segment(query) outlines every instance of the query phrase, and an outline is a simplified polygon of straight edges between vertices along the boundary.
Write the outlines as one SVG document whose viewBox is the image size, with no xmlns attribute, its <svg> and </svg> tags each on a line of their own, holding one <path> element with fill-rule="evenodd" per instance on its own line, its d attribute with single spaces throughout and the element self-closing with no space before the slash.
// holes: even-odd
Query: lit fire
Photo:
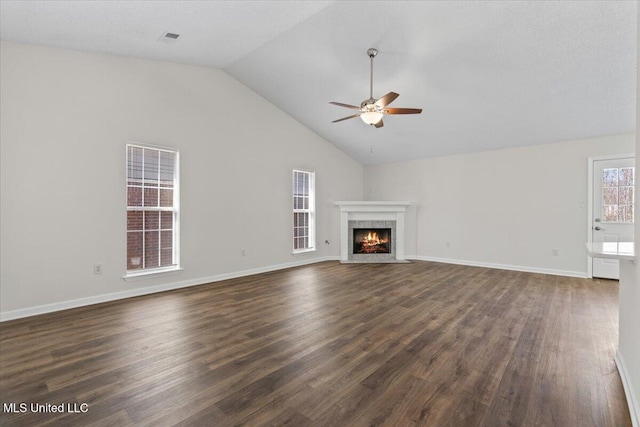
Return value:
<svg viewBox="0 0 640 427">
<path fill-rule="evenodd" d="M 390 253 L 391 231 L 390 229 L 354 229 L 353 252 L 355 254 L 382 253 Z"/>
<path fill-rule="evenodd" d="M 388 243 L 388 239 L 382 239 L 379 237 L 377 232 L 370 232 L 365 236 L 363 236 L 360 242 L 361 242 L 363 246 L 374 246 L 382 244 Z"/>
</svg>

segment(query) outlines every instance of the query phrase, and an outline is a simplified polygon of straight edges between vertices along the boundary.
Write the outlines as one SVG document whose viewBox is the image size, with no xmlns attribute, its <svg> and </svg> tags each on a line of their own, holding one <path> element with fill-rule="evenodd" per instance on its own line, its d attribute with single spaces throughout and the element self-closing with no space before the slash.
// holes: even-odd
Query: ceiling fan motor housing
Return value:
<svg viewBox="0 0 640 427">
<path fill-rule="evenodd" d="M 362 102 L 360 106 L 363 111 L 381 111 L 382 109 L 376 104 L 375 104 L 377 100 L 374 98 L 370 98 L 363 101 Z"/>
</svg>

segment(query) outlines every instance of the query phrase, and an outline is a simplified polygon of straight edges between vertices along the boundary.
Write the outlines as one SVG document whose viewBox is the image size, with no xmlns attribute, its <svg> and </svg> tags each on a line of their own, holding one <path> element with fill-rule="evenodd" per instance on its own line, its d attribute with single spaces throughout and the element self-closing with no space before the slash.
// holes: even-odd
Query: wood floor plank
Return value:
<svg viewBox="0 0 640 427">
<path fill-rule="evenodd" d="M 38 413 L 2 410 L 1 426 L 89 425 L 184 426 L 445 426 L 632 426 L 614 359 L 617 342 L 617 282 L 563 277 L 417 261 L 406 264 L 358 264 L 322 263 L 0 323 L 0 402 L 87 405 L 87 412 Z"/>
</svg>

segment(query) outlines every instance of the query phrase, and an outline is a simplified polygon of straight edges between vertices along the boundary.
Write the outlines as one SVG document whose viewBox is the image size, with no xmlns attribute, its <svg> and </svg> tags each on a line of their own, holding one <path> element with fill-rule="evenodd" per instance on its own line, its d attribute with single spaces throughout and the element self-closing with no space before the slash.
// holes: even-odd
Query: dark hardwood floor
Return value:
<svg viewBox="0 0 640 427">
<path fill-rule="evenodd" d="M 3 426 L 65 425 L 78 426 L 176 425 L 371 426 L 632 426 L 614 359 L 618 326 L 617 282 L 562 277 L 423 262 L 404 264 L 352 264 L 323 263 L 7 322 L 0 324 L 0 396 L 3 406 L 0 422 Z M 11 403 L 70 404 L 78 413 L 10 413 L 4 405 Z"/>
</svg>

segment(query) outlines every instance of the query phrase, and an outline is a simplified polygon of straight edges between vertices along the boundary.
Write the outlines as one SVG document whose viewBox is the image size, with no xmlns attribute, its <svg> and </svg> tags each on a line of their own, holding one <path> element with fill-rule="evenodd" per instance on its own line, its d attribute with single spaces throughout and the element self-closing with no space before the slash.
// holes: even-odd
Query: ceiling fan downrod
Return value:
<svg viewBox="0 0 640 427">
<path fill-rule="evenodd" d="M 377 54 L 378 53 L 377 49 L 373 48 L 368 48 L 367 53 L 370 58 L 370 96 L 369 100 L 371 100 L 375 101 L 373 97 L 373 59 Z"/>
</svg>

